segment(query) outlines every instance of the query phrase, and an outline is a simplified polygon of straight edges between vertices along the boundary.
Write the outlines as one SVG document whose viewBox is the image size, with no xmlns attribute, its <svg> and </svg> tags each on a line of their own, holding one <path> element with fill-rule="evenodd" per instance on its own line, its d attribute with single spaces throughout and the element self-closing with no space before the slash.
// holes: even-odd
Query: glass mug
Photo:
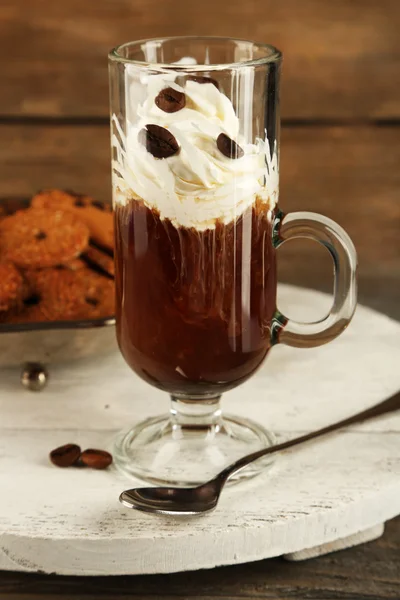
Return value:
<svg viewBox="0 0 400 600">
<path fill-rule="evenodd" d="M 275 343 L 308 348 L 329 342 L 339 335 L 350 322 L 356 306 L 356 253 L 350 238 L 338 224 L 323 216 L 303 211 L 286 215 L 278 209 L 279 159 L 279 82 L 281 53 L 272 46 L 227 38 L 179 37 L 127 43 L 114 49 L 109 56 L 110 73 L 113 198 L 115 214 L 116 292 L 117 337 L 120 349 L 128 365 L 148 383 L 171 394 L 171 413 L 144 421 L 117 437 L 114 450 L 115 463 L 123 472 L 154 483 L 193 485 L 207 480 L 228 463 L 242 455 L 273 443 L 273 435 L 249 419 L 235 416 L 223 417 L 220 408 L 221 394 L 241 384 L 256 372 Z M 306 237 L 317 241 L 329 250 L 335 267 L 333 305 L 328 315 L 315 323 L 298 323 L 282 314 L 277 307 L 276 250 L 289 239 Z M 241 478 L 257 474 L 267 463 L 260 461 L 239 474 Z"/>
</svg>

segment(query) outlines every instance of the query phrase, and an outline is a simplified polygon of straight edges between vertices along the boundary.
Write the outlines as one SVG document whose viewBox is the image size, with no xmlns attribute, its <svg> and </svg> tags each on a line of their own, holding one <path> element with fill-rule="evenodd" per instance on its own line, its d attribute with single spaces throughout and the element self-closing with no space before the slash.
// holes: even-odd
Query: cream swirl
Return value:
<svg viewBox="0 0 400 600">
<path fill-rule="evenodd" d="M 278 192 L 278 174 L 276 153 L 271 157 L 268 142 L 258 139 L 255 144 L 245 144 L 239 133 L 239 120 L 229 99 L 211 83 L 202 84 L 188 80 L 183 88 L 164 76 L 151 76 L 148 81 L 148 97 L 137 110 L 138 121 L 133 125 L 129 125 L 125 138 L 115 115 L 112 120 L 116 131 L 111 139 L 118 157 L 113 163 L 114 202 L 125 204 L 131 197 L 142 199 L 147 206 L 158 211 L 162 219 L 170 219 L 176 226 L 191 227 L 201 230 L 214 227 L 217 219 L 227 224 L 242 214 L 259 197 L 273 206 L 277 202 Z M 147 124 L 154 124 L 166 128 L 174 135 L 180 146 L 180 153 L 165 159 L 155 158 L 140 142 L 138 134 Z M 175 112 L 165 112 L 156 105 L 155 98 L 164 87 L 171 87 L 186 94 L 186 106 Z M 241 145 L 245 155 L 236 159 L 228 158 L 218 150 L 216 140 L 222 132 Z"/>
</svg>

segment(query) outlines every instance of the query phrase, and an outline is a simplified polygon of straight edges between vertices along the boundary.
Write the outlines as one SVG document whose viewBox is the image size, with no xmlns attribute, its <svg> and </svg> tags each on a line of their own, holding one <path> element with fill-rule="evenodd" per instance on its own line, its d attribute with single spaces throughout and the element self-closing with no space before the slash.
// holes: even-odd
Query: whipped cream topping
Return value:
<svg viewBox="0 0 400 600">
<path fill-rule="evenodd" d="M 273 208 L 278 199 L 278 166 L 275 147 L 271 156 L 268 140 L 257 139 L 255 144 L 244 143 L 239 131 L 239 120 L 229 99 L 211 83 L 198 83 L 187 79 L 184 88 L 174 82 L 176 74 L 156 75 L 147 77 L 147 97 L 137 110 L 137 122 L 128 124 L 125 136 L 115 114 L 112 118 L 113 131 L 112 143 L 116 155 L 113 166 L 114 203 L 124 205 L 133 198 L 140 199 L 150 208 L 158 211 L 161 219 L 168 219 L 178 226 L 193 227 L 199 230 L 214 228 L 217 220 L 228 223 L 234 220 L 259 198 Z M 176 155 L 163 159 L 155 158 L 140 141 L 138 133 L 149 124 L 158 125 L 169 130 L 179 143 L 180 151 Z M 156 105 L 155 100 L 160 91 L 169 86 L 186 95 L 186 106 L 175 112 L 165 112 Z M 242 146 L 245 155 L 237 159 L 227 157 L 218 150 L 216 140 L 222 132 Z"/>
</svg>

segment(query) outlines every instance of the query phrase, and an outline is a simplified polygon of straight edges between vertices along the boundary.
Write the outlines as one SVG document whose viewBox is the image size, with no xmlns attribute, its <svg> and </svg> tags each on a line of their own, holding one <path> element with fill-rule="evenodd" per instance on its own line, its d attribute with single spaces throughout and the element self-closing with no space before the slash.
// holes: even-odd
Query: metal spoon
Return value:
<svg viewBox="0 0 400 600">
<path fill-rule="evenodd" d="M 180 515 L 194 515 L 204 513 L 212 510 L 216 507 L 222 490 L 228 479 L 251 463 L 264 456 L 286 450 L 353 424 L 360 423 L 400 409 L 400 392 L 372 407 L 343 420 L 318 430 L 299 437 L 250 454 L 240 459 L 228 466 L 211 480 L 199 486 L 192 488 L 163 487 L 135 488 L 122 492 L 119 499 L 124 506 L 152 513 Z"/>
</svg>

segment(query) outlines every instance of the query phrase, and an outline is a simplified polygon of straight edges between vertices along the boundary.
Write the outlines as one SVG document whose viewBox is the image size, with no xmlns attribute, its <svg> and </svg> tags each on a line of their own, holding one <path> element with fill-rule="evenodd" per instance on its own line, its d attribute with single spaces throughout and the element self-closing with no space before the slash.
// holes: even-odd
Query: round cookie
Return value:
<svg viewBox="0 0 400 600">
<path fill-rule="evenodd" d="M 85 266 L 87 266 L 85 262 L 82 258 L 76 258 L 71 261 L 62 265 L 57 266 L 56 268 L 63 268 L 68 269 L 73 271 L 77 271 L 87 267 Z"/>
<path fill-rule="evenodd" d="M 72 192 L 68 192 L 60 190 L 45 190 L 35 195 L 31 201 L 31 206 L 37 208 L 62 208 L 70 211 L 80 218 L 88 227 L 90 232 L 90 236 L 96 244 L 106 249 L 112 254 L 114 243 L 114 227 L 112 209 L 110 204 L 97 201 L 88 196 L 79 195 Z"/>
<path fill-rule="evenodd" d="M 68 269 L 74 271 L 81 270 L 79 269 L 87 268 L 87 263 L 82 259 L 80 254 L 79 257 L 73 259 L 65 263 L 56 265 L 51 268 L 58 269 Z M 24 273 L 28 275 L 33 271 L 43 270 L 38 267 L 36 268 L 24 269 Z"/>
<path fill-rule="evenodd" d="M 77 273 L 84 288 L 84 296 L 83 300 L 84 304 L 83 314 L 86 315 L 85 318 L 94 319 L 114 316 L 115 312 L 115 290 L 114 281 L 96 273 L 89 269 Z"/>
<path fill-rule="evenodd" d="M 7 217 L 0 221 L 0 249 L 7 259 L 22 268 L 42 268 L 67 263 L 77 257 L 88 246 L 89 234 L 88 227 L 76 216 L 70 212 L 59 209 L 30 208 Z"/>
<path fill-rule="evenodd" d="M 80 205 L 82 201 L 79 196 L 73 193 L 55 189 L 51 190 L 43 190 L 34 195 L 31 201 L 31 207 L 36 208 L 69 208 L 74 207 L 76 201 Z"/>
<path fill-rule="evenodd" d="M 94 272 L 86 267 L 77 271 L 72 271 L 68 269 L 50 269 L 39 271 L 31 271 L 28 275 L 29 281 L 36 294 L 41 298 L 41 310 L 47 319 L 52 321 L 96 319 L 114 315 L 114 285 L 111 280 Z"/>
<path fill-rule="evenodd" d="M 24 296 L 24 279 L 15 266 L 9 262 L 0 262 L 0 311 L 6 311 L 8 310 L 20 302 Z"/>
<path fill-rule="evenodd" d="M 83 261 L 85 261 L 89 266 L 99 270 L 105 273 L 110 277 L 114 277 L 115 273 L 115 269 L 114 260 L 109 255 L 104 252 L 93 246 L 89 246 L 82 256 Z"/>
<path fill-rule="evenodd" d="M 3 317 L 2 323 L 18 324 L 31 323 L 38 323 L 48 321 L 48 320 L 41 310 L 41 303 L 39 300 L 38 303 L 32 304 L 23 304 L 23 307 L 18 310 L 14 309 L 4 314 L 4 319 Z"/>
<path fill-rule="evenodd" d="M 112 209 L 111 205 L 94 199 L 89 196 L 82 195 L 69 191 L 54 189 L 50 189 L 48 190 L 43 190 L 34 195 L 31 201 L 31 206 L 35 208 L 72 208 L 77 209 L 82 208 L 93 207 L 101 211 L 111 213 Z"/>
</svg>

